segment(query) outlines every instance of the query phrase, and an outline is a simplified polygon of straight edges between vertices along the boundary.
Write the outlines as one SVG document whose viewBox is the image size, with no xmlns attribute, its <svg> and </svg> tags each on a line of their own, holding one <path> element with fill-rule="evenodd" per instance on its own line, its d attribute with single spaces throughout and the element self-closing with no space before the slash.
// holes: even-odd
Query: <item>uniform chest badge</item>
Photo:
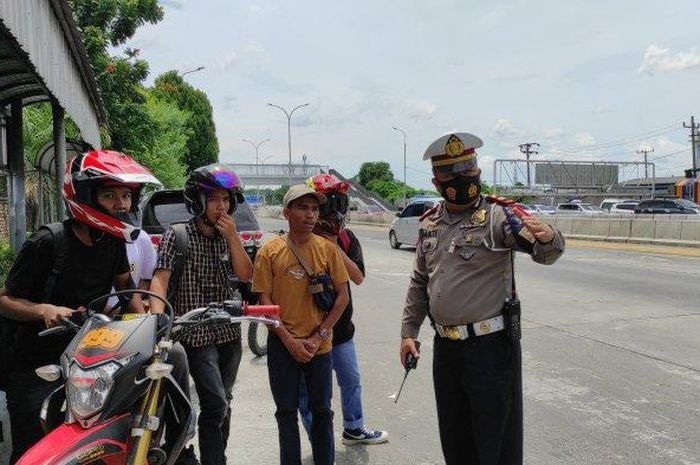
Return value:
<svg viewBox="0 0 700 465">
<path fill-rule="evenodd" d="M 470 220 L 473 225 L 482 225 L 485 223 L 486 219 L 486 210 L 484 209 L 479 209 L 472 214 Z"/>
</svg>

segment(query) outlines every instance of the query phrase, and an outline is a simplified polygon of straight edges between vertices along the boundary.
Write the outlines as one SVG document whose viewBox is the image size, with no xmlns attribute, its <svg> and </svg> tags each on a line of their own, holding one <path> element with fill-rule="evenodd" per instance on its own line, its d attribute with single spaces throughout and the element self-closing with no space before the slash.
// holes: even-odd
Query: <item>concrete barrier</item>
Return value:
<svg viewBox="0 0 700 465">
<path fill-rule="evenodd" d="M 681 240 L 686 241 L 696 241 L 700 242 L 700 221 L 681 221 L 681 228 L 679 236 Z"/>
<path fill-rule="evenodd" d="M 630 238 L 643 239 L 650 239 L 654 238 L 655 223 L 653 219 L 633 219 L 631 222 L 631 227 Z"/>
<path fill-rule="evenodd" d="M 682 221 L 660 221 L 654 220 L 655 225 L 654 232 L 654 239 L 672 240 L 681 238 L 681 227 L 683 223 Z"/>
<path fill-rule="evenodd" d="M 573 238 L 614 242 L 621 242 L 671 245 L 700 247 L 700 215 L 567 215 L 541 215 L 540 219 L 561 231 L 565 236 Z M 375 215 L 358 215 L 353 212 L 348 217 L 348 223 L 353 224 L 367 224 L 387 227 L 395 218 L 393 214 Z M 273 209 L 257 212 L 261 216 L 277 217 L 277 211 Z"/>
</svg>

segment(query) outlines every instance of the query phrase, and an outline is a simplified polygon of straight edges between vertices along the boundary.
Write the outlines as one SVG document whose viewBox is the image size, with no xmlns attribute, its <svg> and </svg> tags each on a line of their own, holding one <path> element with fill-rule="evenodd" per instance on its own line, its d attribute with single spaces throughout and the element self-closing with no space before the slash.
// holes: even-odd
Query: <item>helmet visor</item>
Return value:
<svg viewBox="0 0 700 465">
<path fill-rule="evenodd" d="M 349 204 L 348 195 L 337 193 L 326 193 L 326 203 L 320 204 L 319 207 L 320 216 L 326 217 L 338 213 L 343 216 L 347 215 Z"/>
<path fill-rule="evenodd" d="M 229 189 L 241 186 L 241 182 L 236 174 L 230 171 L 225 171 L 221 170 L 213 173 L 213 177 L 216 183 L 220 188 Z"/>
</svg>

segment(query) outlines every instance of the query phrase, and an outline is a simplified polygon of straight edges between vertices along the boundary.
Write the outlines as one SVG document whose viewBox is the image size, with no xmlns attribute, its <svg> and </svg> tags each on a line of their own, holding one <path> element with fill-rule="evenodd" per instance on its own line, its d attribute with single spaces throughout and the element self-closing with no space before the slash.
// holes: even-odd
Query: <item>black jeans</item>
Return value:
<svg viewBox="0 0 700 465">
<path fill-rule="evenodd" d="M 522 465 L 522 394 L 520 382 L 520 343 L 511 343 L 502 331 L 488 335 L 469 338 L 463 341 L 453 341 L 435 335 L 434 346 L 433 375 L 441 443 L 446 465 Z"/>
<path fill-rule="evenodd" d="M 62 381 L 49 382 L 39 378 L 33 370 L 25 370 L 9 374 L 6 394 L 11 428 L 13 449 L 10 464 L 15 463 L 21 456 L 27 450 L 42 438 L 44 434 L 39 417 L 41 408 L 45 398 L 61 385 Z"/>
<path fill-rule="evenodd" d="M 271 332 L 268 335 L 268 371 L 271 390 L 276 406 L 275 416 L 278 424 L 280 456 L 280 465 L 301 465 L 301 451 L 297 413 L 299 405 L 300 381 L 303 375 L 307 387 L 309 408 L 313 417 L 310 437 L 313 457 L 315 465 L 333 465 L 335 456 L 333 429 L 333 413 L 331 409 L 332 381 L 331 354 L 316 355 L 307 363 L 298 363 L 291 355 L 278 337 Z"/>
<path fill-rule="evenodd" d="M 241 339 L 220 344 L 201 347 L 186 347 L 190 373 L 194 381 L 200 404 L 200 413 L 198 423 L 198 431 L 201 465 L 225 465 L 226 461 L 225 452 L 229 435 L 231 410 L 232 390 L 237 374 L 241 359 Z"/>
</svg>

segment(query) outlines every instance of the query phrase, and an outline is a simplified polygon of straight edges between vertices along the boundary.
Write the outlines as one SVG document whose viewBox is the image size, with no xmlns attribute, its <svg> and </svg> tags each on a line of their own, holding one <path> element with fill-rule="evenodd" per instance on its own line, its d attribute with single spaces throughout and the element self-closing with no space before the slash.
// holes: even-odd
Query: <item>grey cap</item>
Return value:
<svg viewBox="0 0 700 465">
<path fill-rule="evenodd" d="M 285 194 L 283 198 L 283 204 L 285 208 L 293 201 L 307 195 L 313 195 L 318 201 L 320 205 L 326 203 L 326 197 L 324 194 L 317 192 L 309 186 L 305 184 L 292 185 Z"/>
<path fill-rule="evenodd" d="M 483 146 L 483 141 L 478 137 L 469 133 L 451 133 L 442 136 L 429 145 L 424 154 L 423 160 L 431 160 L 433 169 L 443 172 L 458 172 L 467 170 L 478 166 L 476 149 Z"/>
</svg>

